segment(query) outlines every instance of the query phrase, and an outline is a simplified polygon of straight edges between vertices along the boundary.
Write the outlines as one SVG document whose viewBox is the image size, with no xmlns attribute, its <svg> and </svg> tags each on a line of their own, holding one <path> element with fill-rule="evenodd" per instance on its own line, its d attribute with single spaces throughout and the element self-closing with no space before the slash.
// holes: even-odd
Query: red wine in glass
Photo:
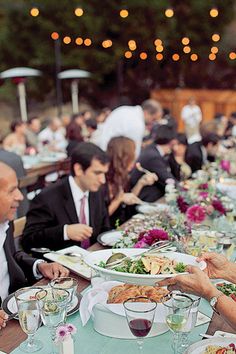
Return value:
<svg viewBox="0 0 236 354">
<path fill-rule="evenodd" d="M 143 337 L 147 336 L 150 331 L 152 326 L 152 322 L 150 320 L 139 318 L 129 321 L 129 327 L 134 336 L 139 337 Z"/>
</svg>

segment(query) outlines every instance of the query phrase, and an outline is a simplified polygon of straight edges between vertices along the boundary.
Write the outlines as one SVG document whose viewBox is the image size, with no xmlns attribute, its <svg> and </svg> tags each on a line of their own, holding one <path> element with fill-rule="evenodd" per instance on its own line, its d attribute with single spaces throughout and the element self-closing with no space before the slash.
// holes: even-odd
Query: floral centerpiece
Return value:
<svg viewBox="0 0 236 354">
<path fill-rule="evenodd" d="M 73 335 L 76 334 L 77 330 L 75 326 L 73 324 L 67 323 L 69 324 L 63 324 L 57 327 L 56 332 L 55 340 L 55 344 L 57 344 L 59 350 L 59 354 L 74 354 L 74 344 Z"/>
</svg>

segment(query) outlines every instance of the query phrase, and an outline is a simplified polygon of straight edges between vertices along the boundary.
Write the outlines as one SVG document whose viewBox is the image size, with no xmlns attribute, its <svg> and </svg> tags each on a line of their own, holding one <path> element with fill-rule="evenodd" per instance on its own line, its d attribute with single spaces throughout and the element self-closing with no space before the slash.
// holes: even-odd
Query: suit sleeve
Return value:
<svg viewBox="0 0 236 354">
<path fill-rule="evenodd" d="M 59 249 L 65 247 L 65 242 L 63 238 L 63 229 L 64 225 L 59 224 L 50 208 L 50 204 L 45 202 L 41 194 L 37 195 L 31 203 L 29 212 L 27 214 L 27 219 L 25 228 L 23 232 L 22 244 L 23 248 L 26 252 L 30 252 L 32 247 L 46 247 L 54 249 Z"/>
</svg>

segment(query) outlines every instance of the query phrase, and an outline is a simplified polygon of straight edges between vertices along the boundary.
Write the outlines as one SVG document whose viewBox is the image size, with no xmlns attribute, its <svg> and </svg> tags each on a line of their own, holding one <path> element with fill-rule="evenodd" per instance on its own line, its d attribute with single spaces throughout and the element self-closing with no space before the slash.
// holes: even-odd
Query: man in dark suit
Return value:
<svg viewBox="0 0 236 354">
<path fill-rule="evenodd" d="M 0 160 L 10 166 L 16 173 L 18 180 L 26 175 L 25 171 L 21 157 L 13 152 L 8 151 L 0 148 Z M 17 217 L 20 217 L 25 216 L 28 210 L 29 206 L 29 202 L 27 198 L 27 192 L 26 188 L 22 188 L 21 191 L 24 197 L 24 199 L 20 202 L 19 207 L 17 210 Z"/>
<path fill-rule="evenodd" d="M 204 136 L 203 135 L 202 141 L 196 142 L 188 145 L 186 152 L 185 162 L 191 167 L 192 172 L 194 172 L 201 169 L 204 164 L 208 162 L 212 162 L 215 161 L 215 157 L 218 149 L 220 139 L 218 135 L 214 133 L 209 133 Z"/>
<path fill-rule="evenodd" d="M 91 244 L 95 242 L 99 233 L 106 231 L 110 229 L 109 219 L 107 210 L 102 192 L 100 188 L 105 182 L 105 174 L 108 170 L 108 158 L 104 151 L 92 143 L 87 143 L 81 142 L 73 152 L 71 158 L 71 175 L 46 188 L 31 202 L 30 209 L 27 215 L 27 220 L 23 235 L 22 245 L 27 252 L 33 247 L 47 247 L 56 250 L 74 245 L 78 245 L 86 248 Z"/>
<path fill-rule="evenodd" d="M 153 202 L 160 198 L 164 195 L 166 182 L 169 179 L 175 180 L 174 176 L 172 175 L 168 161 L 165 156 L 169 154 L 171 150 L 171 144 L 175 136 L 172 129 L 165 125 L 160 126 L 156 133 L 155 142 L 144 149 L 141 153 L 139 157 L 138 162 L 140 162 L 141 166 L 150 171 L 155 173 L 158 177 L 157 182 L 150 186 L 145 186 L 139 194 L 139 198 L 145 201 L 149 202 Z M 131 172 L 131 186 L 134 186 L 142 175 L 142 173 L 135 169 Z"/>
<path fill-rule="evenodd" d="M 18 182 L 15 172 L 9 166 L 4 163 L 0 162 L 0 199 L 1 203 L 0 214 L 0 261 L 1 265 L 0 278 L 0 303 L 11 292 L 13 292 L 19 288 L 27 285 L 28 281 L 32 281 L 43 276 L 52 279 L 59 276 L 67 276 L 69 273 L 67 269 L 56 263 L 48 263 L 31 257 L 22 251 L 16 251 L 13 236 L 13 226 L 11 222 L 14 218 L 15 214 L 20 202 L 24 198 L 18 188 Z M 7 318 L 4 312 L 0 309 L 0 328 L 5 326 L 5 322 Z"/>
</svg>

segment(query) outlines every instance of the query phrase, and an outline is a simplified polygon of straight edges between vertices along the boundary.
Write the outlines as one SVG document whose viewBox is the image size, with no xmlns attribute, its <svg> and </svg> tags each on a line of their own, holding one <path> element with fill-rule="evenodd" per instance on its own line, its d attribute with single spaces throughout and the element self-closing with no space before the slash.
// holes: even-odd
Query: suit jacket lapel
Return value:
<svg viewBox="0 0 236 354">
<path fill-rule="evenodd" d="M 64 206 L 66 212 L 71 223 L 72 224 L 77 223 L 79 222 L 73 198 L 70 187 L 68 178 L 67 177 L 63 186 L 63 190 Z"/>
<path fill-rule="evenodd" d="M 95 210 L 94 206 L 96 205 L 95 198 L 95 194 L 93 193 L 89 193 L 89 225 L 94 228 L 95 224 Z"/>
</svg>

